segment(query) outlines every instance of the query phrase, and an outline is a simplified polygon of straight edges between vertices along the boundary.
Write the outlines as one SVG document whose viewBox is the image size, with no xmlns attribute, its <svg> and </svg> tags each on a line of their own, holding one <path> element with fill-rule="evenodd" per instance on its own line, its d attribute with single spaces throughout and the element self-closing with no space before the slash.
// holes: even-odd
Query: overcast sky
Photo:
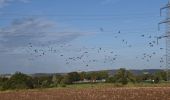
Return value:
<svg viewBox="0 0 170 100">
<path fill-rule="evenodd" d="M 117 69 L 123 67 L 129 69 L 150 69 L 165 68 L 165 45 L 164 39 L 159 40 L 159 45 L 156 44 L 156 36 L 164 35 L 164 25 L 160 26 L 162 30 L 158 31 L 158 23 L 165 18 L 165 14 L 160 18 L 160 8 L 164 6 L 167 2 L 167 0 L 0 0 L 0 73 L 12 73 L 19 71 L 27 73 L 47 72 L 59 72 L 82 71 L 98 70 Z"/>
</svg>

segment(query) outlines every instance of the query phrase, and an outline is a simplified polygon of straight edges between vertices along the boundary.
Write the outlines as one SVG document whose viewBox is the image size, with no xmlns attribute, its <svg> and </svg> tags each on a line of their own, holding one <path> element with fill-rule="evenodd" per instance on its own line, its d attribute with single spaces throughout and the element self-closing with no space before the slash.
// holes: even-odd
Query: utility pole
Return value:
<svg viewBox="0 0 170 100">
<path fill-rule="evenodd" d="M 165 24 L 166 26 L 166 31 L 164 35 L 157 38 L 157 40 L 163 38 L 165 38 L 166 44 L 166 67 L 167 77 L 167 81 L 169 81 L 170 80 L 169 76 L 170 62 L 170 0 L 168 0 L 168 2 L 164 7 L 160 9 L 160 17 L 162 15 L 162 11 L 165 10 L 166 10 L 166 19 L 160 22 L 159 25 L 161 24 Z"/>
</svg>

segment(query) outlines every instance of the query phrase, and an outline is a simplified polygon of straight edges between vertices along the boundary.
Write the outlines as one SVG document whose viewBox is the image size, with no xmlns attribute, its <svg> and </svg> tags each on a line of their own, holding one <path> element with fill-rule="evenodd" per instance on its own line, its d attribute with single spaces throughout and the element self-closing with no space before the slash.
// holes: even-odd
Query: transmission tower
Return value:
<svg viewBox="0 0 170 100">
<path fill-rule="evenodd" d="M 160 15 L 162 15 L 162 11 L 165 10 L 166 10 L 166 19 L 160 22 L 159 25 L 161 24 L 165 24 L 166 26 L 166 30 L 165 34 L 157 38 L 157 40 L 163 38 L 165 38 L 166 44 L 166 67 L 167 77 L 167 81 L 169 81 L 170 80 L 169 76 L 170 62 L 170 0 L 169 0 L 167 4 L 166 3 L 166 7 L 165 5 L 164 7 L 160 9 Z"/>
</svg>

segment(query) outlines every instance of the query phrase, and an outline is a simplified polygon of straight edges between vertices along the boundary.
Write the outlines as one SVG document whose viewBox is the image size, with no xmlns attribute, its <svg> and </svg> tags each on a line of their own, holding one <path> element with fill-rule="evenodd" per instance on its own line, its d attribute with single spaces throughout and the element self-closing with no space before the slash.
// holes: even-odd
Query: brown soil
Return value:
<svg viewBox="0 0 170 100">
<path fill-rule="evenodd" d="M 0 95 L 0 100 L 170 100 L 170 87 L 133 87 L 125 88 L 127 87 L 117 88 L 112 88 L 106 87 L 108 88 L 96 88 L 78 89 L 73 89 L 69 88 L 61 89 L 53 89 L 35 90 L 29 90 L 19 91 L 1 92 Z"/>
</svg>

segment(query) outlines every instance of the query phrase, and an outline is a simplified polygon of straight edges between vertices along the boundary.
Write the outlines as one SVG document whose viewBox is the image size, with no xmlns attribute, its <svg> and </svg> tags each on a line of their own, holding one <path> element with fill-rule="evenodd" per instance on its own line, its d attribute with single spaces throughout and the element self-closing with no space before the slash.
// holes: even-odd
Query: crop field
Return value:
<svg viewBox="0 0 170 100">
<path fill-rule="evenodd" d="M 15 91 L 1 92 L 0 95 L 0 100 L 170 100 L 170 87 L 122 87 L 118 88 L 112 87 L 102 87 L 100 88 L 78 88 L 80 89 L 72 88 L 51 89 L 35 90 L 29 90 Z"/>
</svg>

